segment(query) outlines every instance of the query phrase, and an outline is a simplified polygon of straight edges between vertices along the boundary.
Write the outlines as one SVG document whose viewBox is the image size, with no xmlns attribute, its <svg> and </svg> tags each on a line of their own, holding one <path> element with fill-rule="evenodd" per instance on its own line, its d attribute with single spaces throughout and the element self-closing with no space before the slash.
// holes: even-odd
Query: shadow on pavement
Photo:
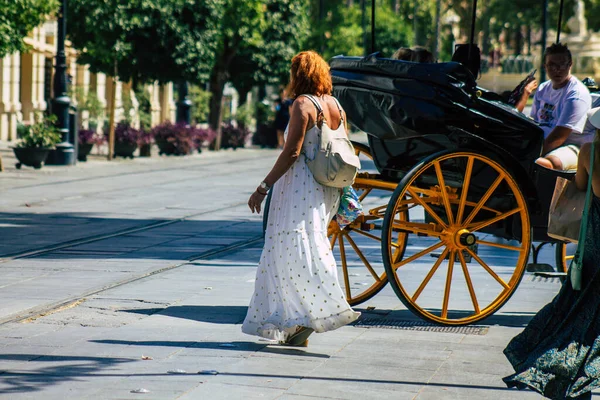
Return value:
<svg viewBox="0 0 600 400">
<path fill-rule="evenodd" d="M 49 362 L 54 363 L 52 365 L 35 369 L 19 370 L 10 370 L 0 371 L 0 382 L 2 382 L 0 389 L 0 397 L 5 394 L 9 395 L 18 393 L 33 392 L 41 391 L 48 386 L 71 381 L 77 381 L 78 377 L 89 375 L 94 376 L 98 372 L 104 369 L 135 360 L 122 358 L 71 356 L 49 355 L 21 354 L 0 354 L 0 361 L 18 361 L 38 363 Z M 67 363 L 64 365 L 55 365 L 61 362 Z"/>
<path fill-rule="evenodd" d="M 425 325 L 438 326 L 438 325 L 424 320 L 420 318 L 407 309 L 397 310 L 391 310 L 379 309 L 373 310 L 354 308 L 358 311 L 361 311 L 361 318 L 403 321 L 408 321 L 420 323 Z M 498 312 L 477 323 L 471 325 L 478 326 L 492 326 L 517 327 L 525 327 L 536 313 L 529 313 L 525 312 L 519 313 L 504 313 Z M 461 313 L 457 311 L 452 311 L 452 317 L 468 316 L 470 313 Z M 430 311 L 439 314 L 440 310 L 436 309 L 427 309 Z"/>
<path fill-rule="evenodd" d="M 110 345 L 141 346 L 148 346 L 155 347 L 159 346 L 168 347 L 175 347 L 205 349 L 226 350 L 256 352 L 261 352 L 275 354 L 279 354 L 320 358 L 330 358 L 328 354 L 312 353 L 303 349 L 286 347 L 284 346 L 280 347 L 276 344 L 272 347 L 268 347 L 270 343 L 231 341 L 233 342 L 185 341 L 137 341 L 109 339 L 100 339 L 98 340 L 90 340 L 90 342 Z"/>
<path fill-rule="evenodd" d="M 239 324 L 243 322 L 247 312 L 247 306 L 205 306 L 201 305 L 189 306 L 173 306 L 162 309 L 153 308 L 147 309 L 124 309 L 119 311 L 147 315 L 158 314 L 165 316 L 188 319 L 195 321 L 219 324 Z"/>
<path fill-rule="evenodd" d="M 51 250 L 35 257 L 46 259 L 147 259 L 190 260 L 211 250 L 259 237 L 261 233 L 261 223 L 257 221 L 253 222 L 239 218 L 228 220 L 182 220 L 178 218 L 164 219 L 155 218 L 151 219 L 105 218 L 94 213 L 35 213 L 35 206 L 31 204 L 31 213 L 14 213 L 0 212 L 0 258 L 17 257 L 25 253 Z M 193 214 L 193 210 L 189 210 L 188 214 Z"/>
</svg>

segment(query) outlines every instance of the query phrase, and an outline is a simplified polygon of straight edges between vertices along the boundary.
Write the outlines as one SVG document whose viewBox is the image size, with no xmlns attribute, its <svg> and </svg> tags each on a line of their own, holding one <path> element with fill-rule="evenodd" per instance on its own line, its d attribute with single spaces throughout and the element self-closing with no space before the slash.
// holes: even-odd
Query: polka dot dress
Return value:
<svg viewBox="0 0 600 400">
<path fill-rule="evenodd" d="M 273 187 L 263 251 L 258 266 L 254 292 L 242 328 L 244 333 L 282 341 L 299 326 L 309 327 L 318 332 L 333 330 L 356 320 L 360 314 L 351 309 L 338 282 L 337 267 L 327 236 L 327 227 L 337 210 L 340 197 L 340 189 L 323 186 L 316 182 L 302 155 Z M 305 140 L 305 145 L 311 146 L 310 136 L 308 131 Z"/>
</svg>

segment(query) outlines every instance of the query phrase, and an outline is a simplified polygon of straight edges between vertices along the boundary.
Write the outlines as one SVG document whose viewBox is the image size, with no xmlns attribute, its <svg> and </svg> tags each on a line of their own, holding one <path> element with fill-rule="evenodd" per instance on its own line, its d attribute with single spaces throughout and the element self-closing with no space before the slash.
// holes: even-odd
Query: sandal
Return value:
<svg viewBox="0 0 600 400">
<path fill-rule="evenodd" d="M 301 347 L 308 347 L 308 337 L 315 331 L 311 328 L 303 327 L 297 327 L 299 328 L 282 343 L 283 345 Z"/>
</svg>

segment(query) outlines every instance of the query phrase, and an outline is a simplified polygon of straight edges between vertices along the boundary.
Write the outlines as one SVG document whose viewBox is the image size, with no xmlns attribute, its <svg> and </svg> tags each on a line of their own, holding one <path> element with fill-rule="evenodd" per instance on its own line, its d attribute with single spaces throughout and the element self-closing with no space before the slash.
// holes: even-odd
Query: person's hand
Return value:
<svg viewBox="0 0 600 400">
<path fill-rule="evenodd" d="M 536 90 L 538 86 L 538 82 L 537 79 L 534 79 L 525 85 L 524 89 L 523 89 L 525 94 L 528 96 L 535 90 Z"/>
<path fill-rule="evenodd" d="M 249 207 L 253 214 L 255 212 L 258 214 L 261 210 L 261 206 L 262 202 L 266 196 L 266 192 L 265 194 L 261 193 L 257 190 L 253 192 L 249 199 L 248 203 Z"/>
</svg>

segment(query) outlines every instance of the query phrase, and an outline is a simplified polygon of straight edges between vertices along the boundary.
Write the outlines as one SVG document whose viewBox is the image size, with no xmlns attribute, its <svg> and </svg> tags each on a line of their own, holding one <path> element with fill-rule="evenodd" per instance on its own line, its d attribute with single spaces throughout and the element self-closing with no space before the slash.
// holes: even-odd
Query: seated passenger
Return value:
<svg viewBox="0 0 600 400">
<path fill-rule="evenodd" d="M 391 57 L 391 59 L 401 60 L 406 61 L 412 61 L 413 53 L 411 49 L 406 47 L 400 47 L 394 53 Z"/>
<path fill-rule="evenodd" d="M 579 150 L 582 144 L 593 139 L 594 131 L 589 132 L 585 129 L 587 114 L 591 107 L 591 96 L 585 85 L 571 74 L 572 58 L 571 53 L 566 45 L 560 44 L 554 44 L 546 49 L 544 56 L 545 67 L 550 79 L 540 85 L 535 95 L 530 116 L 539 123 L 544 132 L 543 157 L 538 158 L 535 162 L 544 167 L 563 170 L 576 169 Z"/>
<path fill-rule="evenodd" d="M 412 57 L 411 61 L 421 63 L 434 63 L 435 61 L 432 53 L 424 47 L 420 46 L 416 46 L 411 49 L 412 51 Z"/>
<path fill-rule="evenodd" d="M 416 46 L 412 48 L 401 47 L 390 57 L 393 59 L 416 62 L 419 63 L 434 63 L 435 61 L 432 53 L 425 48 L 421 46 Z"/>
</svg>

